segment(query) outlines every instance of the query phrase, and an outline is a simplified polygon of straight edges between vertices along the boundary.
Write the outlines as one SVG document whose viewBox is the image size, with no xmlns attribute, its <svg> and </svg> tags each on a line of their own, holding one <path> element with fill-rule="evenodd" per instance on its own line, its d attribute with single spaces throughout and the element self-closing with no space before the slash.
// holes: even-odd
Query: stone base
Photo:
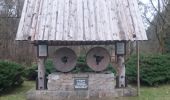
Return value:
<svg viewBox="0 0 170 100">
<path fill-rule="evenodd" d="M 91 91 L 111 91 L 115 89 L 116 81 L 115 83 L 115 78 L 113 73 L 109 74 L 99 73 L 100 74 L 92 73 L 88 73 L 72 74 L 55 73 L 48 75 L 48 81 L 47 86 L 48 90 L 55 91 L 75 91 L 74 86 L 74 79 L 79 78 L 83 78 L 88 79 L 88 90 Z"/>
<path fill-rule="evenodd" d="M 27 93 L 27 100 L 115 100 L 113 99 L 117 97 L 128 96 L 136 96 L 136 90 L 132 88 L 126 88 L 116 89 L 115 86 L 116 80 L 115 82 L 114 74 L 96 74 L 92 73 L 80 74 L 61 74 L 56 73 L 49 75 L 48 80 L 48 86 L 47 84 L 48 90 L 42 90 L 40 91 L 32 90 Z M 74 79 L 78 77 L 88 77 L 88 90 L 75 90 L 74 87 Z"/>
</svg>

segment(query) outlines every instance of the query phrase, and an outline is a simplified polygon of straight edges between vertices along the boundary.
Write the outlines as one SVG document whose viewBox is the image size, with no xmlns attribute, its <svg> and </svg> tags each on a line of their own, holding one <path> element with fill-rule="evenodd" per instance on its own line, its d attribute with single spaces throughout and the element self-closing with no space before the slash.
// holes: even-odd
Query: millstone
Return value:
<svg viewBox="0 0 170 100">
<path fill-rule="evenodd" d="M 105 70 L 110 62 L 110 56 L 108 52 L 105 48 L 99 47 L 94 47 L 96 48 L 92 48 L 87 54 L 86 58 L 86 62 L 90 68 L 91 68 L 95 71 L 101 71 Z"/>
<path fill-rule="evenodd" d="M 76 62 L 77 58 L 76 54 L 72 49 L 64 47 L 65 48 L 61 48 L 57 50 L 55 54 L 55 58 L 53 59 L 54 61 L 55 68 L 59 71 L 64 72 L 68 72 L 72 70 L 76 66 Z"/>
</svg>

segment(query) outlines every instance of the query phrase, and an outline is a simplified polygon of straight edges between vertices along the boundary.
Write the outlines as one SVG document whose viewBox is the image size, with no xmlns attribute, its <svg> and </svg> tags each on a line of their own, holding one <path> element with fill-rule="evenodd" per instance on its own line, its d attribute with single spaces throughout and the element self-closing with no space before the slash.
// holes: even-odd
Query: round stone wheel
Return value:
<svg viewBox="0 0 170 100">
<path fill-rule="evenodd" d="M 109 53 L 105 48 L 99 47 L 94 47 L 96 48 L 92 48 L 91 51 L 90 49 L 86 56 L 86 62 L 89 67 L 95 71 L 98 72 L 105 70 L 108 66 L 111 60 L 110 57 Z"/>
<path fill-rule="evenodd" d="M 56 51 L 54 61 L 55 68 L 59 71 L 64 72 L 68 72 L 74 69 L 76 65 L 77 58 L 76 54 L 72 49 L 64 47 L 65 48 L 61 48 Z"/>
</svg>

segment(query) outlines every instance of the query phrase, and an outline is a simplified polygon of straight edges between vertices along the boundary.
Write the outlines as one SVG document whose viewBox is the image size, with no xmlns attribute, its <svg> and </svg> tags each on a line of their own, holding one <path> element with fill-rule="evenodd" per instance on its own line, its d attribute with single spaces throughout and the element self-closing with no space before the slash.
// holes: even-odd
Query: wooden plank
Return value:
<svg viewBox="0 0 170 100">
<path fill-rule="evenodd" d="M 47 1 L 46 4 L 47 2 L 46 6 L 45 19 L 44 26 L 43 35 L 42 39 L 43 37 L 43 40 L 48 40 L 48 36 L 49 24 L 48 24 L 50 20 L 50 14 L 49 13 L 51 9 L 50 8 L 49 3 L 50 5 L 50 0 L 45 0 Z"/>
<path fill-rule="evenodd" d="M 131 23 L 132 27 L 131 25 L 132 29 L 132 39 L 135 40 L 137 39 L 133 37 L 135 36 L 133 35 L 136 35 L 136 29 L 137 31 L 136 27 L 137 28 L 135 25 L 135 21 L 136 17 L 134 20 L 134 15 L 132 15 L 134 12 L 132 14 L 133 4 L 131 1 L 127 1 L 129 5 L 128 10 L 129 8 L 129 14 L 131 21 L 132 25 Z"/>
<path fill-rule="evenodd" d="M 129 39 L 129 30 L 128 32 L 129 29 L 127 16 L 127 12 L 126 9 L 127 11 L 126 5 L 127 7 L 127 1 L 125 0 L 120 0 L 121 3 L 119 3 L 121 7 L 120 6 L 121 9 L 120 10 L 121 14 L 120 12 L 121 20 L 123 30 L 124 28 L 124 33 L 122 35 L 120 34 L 121 37 L 127 40 Z"/>
<path fill-rule="evenodd" d="M 41 24 L 42 12 L 43 8 L 44 0 L 41 0 L 40 5 L 38 12 L 38 16 L 36 28 L 35 31 L 36 29 L 35 40 L 39 40 L 40 28 Z"/>
<path fill-rule="evenodd" d="M 44 64 L 45 66 L 44 62 L 45 64 L 45 59 L 43 58 L 39 58 L 38 61 L 38 90 L 44 90 L 45 88 L 45 67 Z"/>
<path fill-rule="evenodd" d="M 68 36 L 67 38 L 69 31 L 69 16 L 70 12 L 69 11 L 70 7 L 69 4 L 69 0 L 65 0 L 64 5 L 65 3 L 64 8 L 64 14 L 63 18 L 64 16 L 63 28 L 64 32 L 63 30 L 62 40 L 68 40 Z"/>
<path fill-rule="evenodd" d="M 59 4 L 58 7 L 58 20 L 56 25 L 57 25 L 56 29 L 57 27 L 56 32 L 56 39 L 58 40 L 62 40 L 62 35 L 64 31 L 63 26 L 64 22 L 63 24 L 64 20 L 63 22 L 64 18 L 64 0 L 59 0 L 58 3 Z"/>
<path fill-rule="evenodd" d="M 103 19 L 104 17 L 103 24 L 103 33 L 105 37 L 105 39 L 110 40 L 112 40 L 112 36 L 111 38 L 112 34 L 110 28 L 109 29 L 110 24 L 108 19 L 110 18 L 109 14 L 108 5 L 107 6 L 108 1 L 103 0 L 103 4 L 102 2 L 103 6 L 103 11 L 104 9 L 103 14 Z"/>
<path fill-rule="evenodd" d="M 133 26 L 135 31 L 136 38 L 132 39 L 135 40 L 137 40 L 138 34 L 140 34 L 139 30 L 139 26 L 140 22 L 139 24 L 137 18 L 138 20 L 138 18 L 136 14 L 136 12 L 134 8 L 134 2 L 133 1 L 129 1 L 130 7 L 129 8 L 131 11 L 131 15 L 134 17 L 131 18 L 133 22 Z"/>
<path fill-rule="evenodd" d="M 110 3 L 108 2 L 109 13 L 110 19 L 109 21 L 110 23 L 111 34 L 113 34 L 111 36 L 112 40 L 120 40 L 119 34 L 120 32 L 120 30 L 118 26 L 118 14 L 117 16 L 118 11 L 117 13 L 118 8 L 118 4 L 116 0 L 114 1 L 115 0 L 111 0 Z"/>
<path fill-rule="evenodd" d="M 76 2 L 77 4 L 76 0 L 72 0 L 69 2 L 69 6 L 70 10 L 69 8 L 70 15 L 69 13 L 68 26 L 69 24 L 68 28 L 69 26 L 69 31 L 67 36 L 68 40 L 77 40 L 77 39 L 73 37 L 77 37 L 75 36 L 76 28 L 76 11 L 77 13 L 76 7 L 77 9 Z"/>
<path fill-rule="evenodd" d="M 38 39 L 39 40 L 43 40 L 44 38 L 45 24 L 47 15 L 46 17 L 47 13 L 48 6 L 47 8 L 47 6 L 48 0 L 44 0 L 43 4 L 42 5 L 41 13 L 40 18 L 39 29 L 38 34 L 39 32 Z"/>
<path fill-rule="evenodd" d="M 73 22 L 73 28 L 74 32 L 73 30 L 73 34 L 72 38 L 73 36 L 72 41 L 77 41 L 79 37 L 78 36 L 77 34 L 79 34 L 77 29 L 78 27 L 78 22 L 77 21 L 78 17 L 77 19 L 78 14 L 77 11 L 77 7 L 78 3 L 77 5 L 77 0 L 73 0 L 73 3 L 74 7 L 73 8 L 74 12 L 74 16 L 72 20 Z"/>
<path fill-rule="evenodd" d="M 99 12 L 100 12 L 99 7 L 99 0 L 96 0 L 95 5 L 94 3 L 95 9 L 95 15 L 96 29 L 96 41 L 97 41 L 101 40 L 101 36 L 102 37 L 100 33 L 101 33 L 100 25 L 100 21 Z"/>
<path fill-rule="evenodd" d="M 77 29 L 77 36 L 78 36 L 77 40 L 84 40 L 84 39 L 83 35 L 84 37 L 83 32 L 83 0 L 77 0 L 77 26 L 78 24 Z"/>
<path fill-rule="evenodd" d="M 42 0 L 40 3 L 40 0 L 37 0 L 35 5 L 34 12 L 32 18 L 33 16 L 32 21 L 32 23 L 30 33 L 31 33 L 30 36 L 32 37 L 31 40 L 35 40 L 35 37 L 37 33 L 36 30 L 38 20 L 37 22 L 38 18 L 39 13 L 38 15 L 41 4 Z"/>
<path fill-rule="evenodd" d="M 125 7 L 124 3 L 125 5 L 125 0 L 119 0 L 119 19 L 120 23 L 119 21 L 119 27 L 121 31 L 120 31 L 119 35 L 122 41 L 123 40 L 127 40 L 128 39 L 127 36 L 128 32 L 127 31 L 128 29 L 127 22 L 125 13 L 127 12 L 124 12 L 124 5 Z"/>
<path fill-rule="evenodd" d="M 17 40 L 27 40 L 27 37 L 24 37 L 24 33 L 23 35 L 24 31 L 25 18 L 27 14 L 27 12 L 29 1 L 30 0 L 25 0 L 23 8 L 22 15 L 21 16 L 23 17 L 21 17 L 19 25 L 17 34 L 16 39 Z"/>
<path fill-rule="evenodd" d="M 129 0 L 126 0 L 126 5 L 124 7 L 126 13 L 125 14 L 127 22 L 128 30 L 127 29 L 128 33 L 128 40 L 131 39 L 133 39 L 133 35 L 136 34 L 133 32 L 135 32 L 133 24 L 132 16 L 130 10 L 130 5 Z"/>
<path fill-rule="evenodd" d="M 95 16 L 95 10 L 94 3 L 95 5 L 95 0 L 89 0 L 87 1 L 88 3 L 89 17 L 89 30 L 91 35 L 90 40 L 95 41 L 97 39 L 96 36 L 96 29 Z"/>
<path fill-rule="evenodd" d="M 104 40 L 106 40 L 107 36 L 106 31 L 107 27 L 105 19 L 105 17 L 106 13 L 105 15 L 106 11 L 105 7 L 106 5 L 105 6 L 106 2 L 103 0 L 99 0 L 99 13 L 98 11 L 99 14 L 98 19 L 99 17 L 98 21 L 99 19 L 99 35 L 101 38 L 99 39 Z M 108 20 L 108 19 L 107 18 L 107 20 Z"/>
<path fill-rule="evenodd" d="M 32 24 L 32 19 L 34 15 L 33 16 L 33 12 L 35 7 L 35 3 L 36 5 L 35 1 L 30 0 L 27 7 L 29 7 L 27 9 L 27 13 L 25 17 L 24 32 L 23 30 L 24 37 L 30 38 L 29 37 L 31 36 L 30 31 Z"/>
<path fill-rule="evenodd" d="M 141 24 L 139 20 L 137 20 L 141 17 L 137 16 L 140 15 L 139 12 L 136 11 L 136 7 L 135 3 L 138 3 L 134 1 L 131 1 L 133 6 L 132 10 L 133 8 L 134 10 L 134 18 L 137 18 L 135 19 L 137 23 L 135 23 L 136 25 L 137 31 L 136 36 L 136 40 L 138 40 L 138 37 L 142 37 L 143 36 L 139 33 L 141 33 L 140 26 L 141 28 L 140 24 Z M 141 19 L 141 20 L 142 20 L 143 19 Z"/>
<path fill-rule="evenodd" d="M 120 89 L 121 88 L 125 87 L 125 63 L 124 56 L 117 56 L 117 58 L 118 62 L 117 60 L 118 66 L 118 74 L 119 82 L 118 83 L 120 84 L 118 85 Z"/>
<path fill-rule="evenodd" d="M 128 13 L 129 13 L 128 10 L 129 12 L 128 7 L 129 6 L 127 0 L 124 0 L 123 5 L 124 5 L 122 9 L 125 9 L 123 10 L 124 12 L 124 18 L 126 19 L 124 19 L 126 23 L 127 24 L 124 24 L 126 28 L 126 35 L 125 33 L 126 37 L 126 40 L 130 40 L 128 39 L 133 38 L 133 35 L 130 30 L 131 29 L 129 16 Z M 127 35 L 127 33 L 128 33 L 128 34 Z"/>
<path fill-rule="evenodd" d="M 124 19 L 123 21 L 124 17 L 123 12 L 121 11 L 123 11 L 122 7 L 122 3 L 121 0 L 116 0 L 117 4 L 117 10 L 116 14 L 118 19 L 116 20 L 118 20 L 117 23 L 118 21 L 117 25 L 119 29 L 119 39 L 122 40 L 126 40 L 125 33 L 126 35 L 126 33 L 123 23 L 124 25 Z"/>
<path fill-rule="evenodd" d="M 53 22 L 52 15 L 53 12 L 52 12 L 51 8 L 54 2 L 54 0 L 50 0 L 49 3 L 49 7 L 50 5 L 49 10 L 49 15 L 48 13 L 49 18 L 48 16 L 49 21 L 47 23 L 48 27 L 47 34 L 48 32 L 48 36 L 47 40 L 50 40 L 51 33 L 52 31 L 52 27 L 51 23 Z"/>
<path fill-rule="evenodd" d="M 105 13 L 104 6 L 105 2 L 102 0 L 98 0 L 98 4 L 97 11 L 98 15 L 97 13 L 97 18 L 98 30 L 99 40 L 106 40 L 106 35 L 107 35 L 104 30 L 106 29 L 104 28 L 107 28 L 105 25 L 106 22 L 104 21 Z"/>
<path fill-rule="evenodd" d="M 37 40 L 51 40 L 66 41 L 70 40 L 79 41 L 102 41 L 125 40 L 135 40 L 133 36 L 135 33 L 137 36 L 136 40 L 146 40 L 147 38 L 146 34 L 138 8 L 137 0 L 26 0 L 24 4 L 23 12 L 18 30 L 16 39 L 24 40 L 28 40 L 28 37 L 31 36 L 32 41 Z"/>
<path fill-rule="evenodd" d="M 140 11 L 139 10 L 139 6 L 137 1 L 135 0 L 132 2 L 134 3 L 134 7 L 136 14 L 137 17 L 135 18 L 138 20 L 138 24 L 139 32 L 141 32 L 136 34 L 140 36 L 136 37 L 139 39 L 137 40 L 147 40 L 147 36 L 144 26 L 143 22 Z"/>
<path fill-rule="evenodd" d="M 83 33 L 85 36 L 85 41 L 89 41 L 91 36 L 89 28 L 89 15 L 88 4 L 87 0 L 83 0 Z"/>
<path fill-rule="evenodd" d="M 51 32 L 49 34 L 49 40 L 56 40 L 56 34 L 57 28 L 58 14 L 58 0 L 53 0 L 52 7 L 51 11 L 52 9 L 52 16 L 51 14 L 52 18 L 51 27 L 52 27 Z"/>
</svg>

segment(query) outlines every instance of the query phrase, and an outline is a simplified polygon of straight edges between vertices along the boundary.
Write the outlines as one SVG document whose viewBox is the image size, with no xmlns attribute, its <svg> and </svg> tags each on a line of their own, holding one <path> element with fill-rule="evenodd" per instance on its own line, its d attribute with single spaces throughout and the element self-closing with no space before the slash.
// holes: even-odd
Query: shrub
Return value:
<svg viewBox="0 0 170 100">
<path fill-rule="evenodd" d="M 112 64 L 109 64 L 109 65 L 106 70 L 111 71 L 113 74 L 114 72 L 116 76 L 116 71 Z"/>
<path fill-rule="evenodd" d="M 24 68 L 20 65 L 13 62 L 5 61 L 0 61 L 0 92 L 4 91 L 10 88 L 14 88 L 13 87 L 21 85 L 23 82 L 22 77 Z"/>
<path fill-rule="evenodd" d="M 47 59 L 45 63 L 46 73 L 46 75 L 51 74 L 51 73 L 56 71 L 56 69 L 54 67 L 53 61 L 51 59 Z"/>
<path fill-rule="evenodd" d="M 80 56 L 79 58 L 78 56 L 77 63 L 77 64 L 75 68 L 72 72 L 74 73 L 85 72 L 94 72 L 86 63 L 86 57 L 84 56 Z M 106 70 L 106 71 L 110 71 L 114 73 L 115 73 L 115 69 L 113 68 L 111 64 L 109 64 L 109 65 Z"/>
<path fill-rule="evenodd" d="M 147 55 L 141 55 L 140 58 L 140 80 L 143 85 L 148 85 L 153 86 L 170 81 L 170 55 L 151 55 L 145 56 Z M 126 67 L 126 74 L 128 77 L 128 81 L 131 82 L 136 82 L 137 76 L 137 58 L 135 55 L 129 58 L 131 59 L 128 62 L 127 60 Z"/>
<path fill-rule="evenodd" d="M 29 80 L 36 80 L 37 76 L 37 72 L 38 68 L 37 70 L 37 65 L 33 64 L 31 67 L 27 67 L 24 72 L 24 77 Z"/>
<path fill-rule="evenodd" d="M 37 64 L 33 64 L 31 67 L 27 67 L 25 70 L 25 74 L 24 77 L 29 80 L 36 80 L 38 73 L 37 72 L 38 68 Z M 47 59 L 45 63 L 46 75 L 50 74 L 55 71 L 55 69 L 53 63 L 51 59 Z"/>
<path fill-rule="evenodd" d="M 92 72 L 92 70 L 86 63 L 86 57 L 84 56 L 80 56 L 79 58 L 78 56 L 77 63 L 74 70 L 72 71 L 73 73 L 86 72 Z"/>
</svg>

